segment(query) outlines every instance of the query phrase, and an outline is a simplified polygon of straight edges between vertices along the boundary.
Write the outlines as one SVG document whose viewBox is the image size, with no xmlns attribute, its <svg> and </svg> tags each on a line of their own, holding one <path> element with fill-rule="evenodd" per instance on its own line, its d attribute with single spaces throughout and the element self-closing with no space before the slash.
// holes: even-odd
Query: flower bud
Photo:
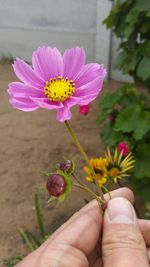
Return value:
<svg viewBox="0 0 150 267">
<path fill-rule="evenodd" d="M 108 120 L 109 118 L 110 122 L 114 123 L 117 115 L 118 113 L 119 112 L 115 109 L 108 115 Z"/>
<path fill-rule="evenodd" d="M 69 173 L 67 174 L 72 173 L 73 169 L 73 165 L 72 161 L 68 160 L 65 160 L 65 161 L 61 163 L 59 169 L 60 167 L 60 170 L 64 171 L 62 172 L 66 172 Z"/>
<path fill-rule="evenodd" d="M 89 113 L 90 109 L 90 105 L 83 105 L 79 107 L 79 111 L 81 115 L 87 115 Z"/>
<path fill-rule="evenodd" d="M 127 156 L 129 153 L 129 147 L 127 143 L 125 142 L 120 142 L 117 146 L 118 152 L 121 153 L 121 151 L 123 156 Z"/>
<path fill-rule="evenodd" d="M 51 175 L 47 178 L 47 182 L 46 187 L 50 195 L 53 196 L 58 197 L 64 193 L 66 189 L 66 182 L 64 176 L 56 173 Z"/>
</svg>

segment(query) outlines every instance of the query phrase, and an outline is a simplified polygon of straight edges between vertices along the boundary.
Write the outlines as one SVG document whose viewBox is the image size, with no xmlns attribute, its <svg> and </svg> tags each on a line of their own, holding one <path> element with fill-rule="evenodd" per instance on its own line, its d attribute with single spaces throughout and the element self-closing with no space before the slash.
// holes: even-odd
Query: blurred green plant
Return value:
<svg viewBox="0 0 150 267">
<path fill-rule="evenodd" d="M 36 218 L 38 227 L 40 234 L 38 238 L 37 239 L 36 235 L 28 231 L 21 228 L 19 230 L 21 238 L 24 243 L 28 248 L 31 253 L 33 251 L 37 248 L 48 238 L 48 234 L 46 233 L 44 224 L 43 217 L 41 211 L 41 207 L 40 203 L 39 194 L 37 193 L 35 193 L 34 198 L 34 205 Z M 16 265 L 17 263 L 23 259 L 23 256 L 17 255 L 19 256 L 15 256 L 9 259 L 4 260 L 4 263 L 6 267 L 12 267 Z"/>
<path fill-rule="evenodd" d="M 150 1 L 148 0 L 142 1 L 144 0 L 115 0 L 113 7 L 109 15 L 103 22 L 108 29 L 112 29 L 116 36 L 120 38 L 120 42 L 119 51 L 114 67 L 123 71 L 124 74 L 129 74 L 133 77 L 135 81 L 141 82 L 150 88 L 150 71 L 149 73 L 150 65 L 150 32 L 149 28 L 150 22 Z"/>
<path fill-rule="evenodd" d="M 135 85 L 131 84 L 124 85 L 118 90 L 114 92 L 110 93 L 110 91 L 104 96 L 99 105 L 100 107 L 100 111 L 98 121 L 99 124 L 104 123 L 101 128 L 101 137 L 104 145 L 114 148 L 116 147 L 118 143 L 124 141 L 128 143 L 131 151 L 132 151 L 136 161 L 135 167 L 129 180 L 129 181 L 144 201 L 146 202 L 150 201 L 150 195 L 149 191 L 150 185 L 150 124 L 150 107 L 149 102 L 150 96 L 143 94 L 138 94 L 136 90 Z"/>
<path fill-rule="evenodd" d="M 0 63 L 5 64 L 9 63 L 13 63 L 13 58 L 11 54 L 9 53 L 7 54 L 1 54 L 0 59 Z"/>
<path fill-rule="evenodd" d="M 6 267 L 14 267 L 18 262 L 22 260 L 22 256 L 17 256 L 13 257 L 7 260 L 4 260 L 4 263 Z"/>
</svg>

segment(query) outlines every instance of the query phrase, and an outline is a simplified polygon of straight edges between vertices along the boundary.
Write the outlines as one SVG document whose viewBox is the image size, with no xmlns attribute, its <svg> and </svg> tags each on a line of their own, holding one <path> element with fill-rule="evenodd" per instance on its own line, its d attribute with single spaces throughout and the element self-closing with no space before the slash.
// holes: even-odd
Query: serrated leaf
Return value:
<svg viewBox="0 0 150 267">
<path fill-rule="evenodd" d="M 104 111 L 108 113 L 107 114 L 111 113 L 113 111 L 114 107 L 119 101 L 120 97 L 121 99 L 122 94 L 121 90 L 118 90 L 114 93 L 110 93 L 108 92 L 102 100 L 100 104 L 101 109 L 104 110 L 106 110 Z"/>
<path fill-rule="evenodd" d="M 116 131 L 121 131 L 125 133 L 133 133 L 133 137 L 137 140 L 138 140 L 142 139 L 145 134 L 147 133 L 150 128 L 150 113 L 147 111 L 143 111 L 140 106 L 135 104 L 128 107 L 121 111 L 116 119 L 114 127 L 115 132 Z"/>
<path fill-rule="evenodd" d="M 133 31 L 133 27 L 129 26 L 131 25 L 126 25 L 124 28 L 124 36 L 127 38 L 131 35 Z"/>
<path fill-rule="evenodd" d="M 150 194 L 149 190 L 150 186 L 150 181 L 149 183 L 145 177 L 144 180 L 145 178 L 145 182 L 144 184 L 142 180 L 137 180 L 135 176 L 134 178 L 133 176 L 132 181 L 130 181 L 131 184 L 133 188 L 136 193 L 136 195 L 142 199 L 144 201 L 150 201 Z"/>
<path fill-rule="evenodd" d="M 137 70 L 137 74 L 143 81 L 147 81 L 145 80 L 150 79 L 150 58 L 146 57 L 144 57 L 140 63 Z"/>
<path fill-rule="evenodd" d="M 99 114 L 99 118 L 97 119 L 97 123 L 100 124 L 106 119 L 108 118 L 108 114 L 110 113 L 103 111 L 102 110 Z"/>
<path fill-rule="evenodd" d="M 103 24 L 106 24 L 107 29 L 111 28 L 114 23 L 115 23 L 116 19 L 116 12 L 113 10 L 112 10 L 109 15 L 105 20 L 104 18 Z"/>
<path fill-rule="evenodd" d="M 124 140 L 123 138 L 123 134 L 121 132 L 117 132 L 113 131 L 113 128 L 109 125 L 111 124 L 107 124 L 106 126 L 105 124 L 105 128 L 104 126 L 101 132 L 101 137 L 103 142 L 106 146 L 113 147 L 122 140 Z"/>
<path fill-rule="evenodd" d="M 125 61 L 127 57 L 127 53 L 124 51 L 123 51 L 119 52 L 119 54 L 117 56 L 114 66 L 115 69 L 121 69 L 123 67 L 124 61 Z"/>
<path fill-rule="evenodd" d="M 136 160 L 135 169 L 134 169 L 136 177 L 140 179 L 142 179 L 144 177 L 149 177 L 150 179 L 150 142 L 149 144 L 145 143 L 141 144 L 139 144 L 136 149 L 135 156 Z"/>
<path fill-rule="evenodd" d="M 145 1 L 141 0 L 136 0 L 136 7 L 140 9 L 140 11 L 147 11 L 145 12 L 150 11 L 150 1 L 148 0 Z"/>
<path fill-rule="evenodd" d="M 126 18 L 126 21 L 130 24 L 130 28 L 132 28 L 135 23 L 137 22 L 138 18 L 138 17 L 140 14 L 140 9 L 138 8 L 132 8 L 129 12 Z"/>
</svg>

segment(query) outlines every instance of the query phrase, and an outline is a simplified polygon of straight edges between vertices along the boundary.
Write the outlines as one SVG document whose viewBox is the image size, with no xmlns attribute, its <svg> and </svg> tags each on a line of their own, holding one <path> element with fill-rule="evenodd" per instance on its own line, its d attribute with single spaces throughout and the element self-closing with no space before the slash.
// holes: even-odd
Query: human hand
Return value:
<svg viewBox="0 0 150 267">
<path fill-rule="evenodd" d="M 132 192 L 128 189 L 122 188 L 111 192 L 113 199 L 108 202 L 108 206 L 103 217 L 95 200 L 91 202 L 74 215 L 64 224 L 44 243 L 39 248 L 24 259 L 23 261 L 16 265 L 16 267 L 97 267 L 149 267 L 148 259 L 150 242 L 150 221 L 142 220 L 137 220 L 135 214 L 133 207 L 130 203 L 133 203 L 134 199 Z"/>
</svg>

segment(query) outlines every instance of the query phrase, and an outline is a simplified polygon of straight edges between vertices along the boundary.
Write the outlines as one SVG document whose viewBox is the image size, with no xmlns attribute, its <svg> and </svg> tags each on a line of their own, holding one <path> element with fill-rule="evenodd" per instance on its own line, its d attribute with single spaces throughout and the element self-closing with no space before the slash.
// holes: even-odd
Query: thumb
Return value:
<svg viewBox="0 0 150 267">
<path fill-rule="evenodd" d="M 104 219 L 103 239 L 102 243 L 102 247 L 103 263 L 104 267 L 145 267 L 149 267 L 146 248 L 142 235 L 139 229 L 135 212 L 133 207 L 127 199 L 119 197 L 121 198 L 115 198 L 109 201 L 108 206 L 105 212 Z"/>
</svg>

